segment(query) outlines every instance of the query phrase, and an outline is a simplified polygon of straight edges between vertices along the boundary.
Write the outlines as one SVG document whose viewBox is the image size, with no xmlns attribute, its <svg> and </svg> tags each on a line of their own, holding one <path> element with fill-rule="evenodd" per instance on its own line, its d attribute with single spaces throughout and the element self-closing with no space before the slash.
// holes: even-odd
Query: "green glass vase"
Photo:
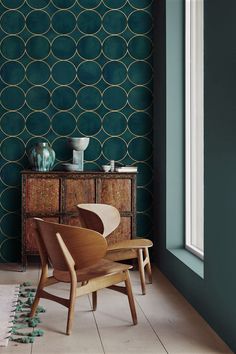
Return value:
<svg viewBox="0 0 236 354">
<path fill-rule="evenodd" d="M 40 142 L 42 143 L 38 143 L 31 148 L 28 155 L 29 161 L 31 166 L 33 170 L 38 171 L 44 172 L 52 170 L 55 160 L 55 154 L 54 150 L 50 147 L 48 143 L 44 142 Z"/>
</svg>

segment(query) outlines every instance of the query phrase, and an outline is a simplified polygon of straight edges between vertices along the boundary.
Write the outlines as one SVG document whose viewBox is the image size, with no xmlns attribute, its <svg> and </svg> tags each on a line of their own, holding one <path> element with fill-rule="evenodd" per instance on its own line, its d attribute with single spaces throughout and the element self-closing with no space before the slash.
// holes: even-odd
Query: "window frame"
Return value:
<svg viewBox="0 0 236 354">
<path fill-rule="evenodd" d="M 200 258 L 204 260 L 204 60 L 203 56 L 204 50 L 204 38 L 203 34 L 204 28 L 204 0 L 185 0 L 185 248 Z"/>
</svg>

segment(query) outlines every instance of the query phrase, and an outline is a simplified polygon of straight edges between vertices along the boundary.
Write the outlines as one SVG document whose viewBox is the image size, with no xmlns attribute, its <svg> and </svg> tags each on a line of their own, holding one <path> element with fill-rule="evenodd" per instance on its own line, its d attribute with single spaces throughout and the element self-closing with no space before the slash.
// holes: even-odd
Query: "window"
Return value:
<svg viewBox="0 0 236 354">
<path fill-rule="evenodd" d="M 193 253 L 202 258 L 203 258 L 204 214 L 204 113 L 203 90 L 204 86 L 203 53 L 203 14 L 204 0 L 185 0 L 185 193 L 186 197 L 185 202 L 185 216 L 186 248 Z"/>
</svg>

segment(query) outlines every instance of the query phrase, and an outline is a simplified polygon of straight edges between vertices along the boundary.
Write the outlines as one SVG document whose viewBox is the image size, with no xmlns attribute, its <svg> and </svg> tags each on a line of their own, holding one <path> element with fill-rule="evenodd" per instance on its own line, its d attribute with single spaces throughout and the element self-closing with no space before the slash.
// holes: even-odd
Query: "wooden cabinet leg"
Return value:
<svg viewBox="0 0 236 354">
<path fill-rule="evenodd" d="M 22 271 L 25 272 L 26 271 L 27 263 L 27 258 L 26 254 L 23 254 L 22 257 Z"/>
<path fill-rule="evenodd" d="M 97 291 L 96 291 L 92 293 L 92 301 L 93 311 L 96 311 L 97 307 Z"/>
</svg>

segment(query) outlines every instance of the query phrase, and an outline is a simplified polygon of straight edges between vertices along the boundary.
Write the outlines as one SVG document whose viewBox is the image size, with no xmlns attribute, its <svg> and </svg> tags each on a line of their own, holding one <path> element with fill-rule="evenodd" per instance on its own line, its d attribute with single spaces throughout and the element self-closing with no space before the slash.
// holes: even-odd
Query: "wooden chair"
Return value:
<svg viewBox="0 0 236 354">
<path fill-rule="evenodd" d="M 148 248 L 154 244 L 149 239 L 139 238 L 129 240 L 125 240 L 109 245 L 107 251 L 106 258 L 114 261 L 118 261 L 137 258 L 138 262 L 141 285 L 142 290 L 142 294 L 146 294 L 145 275 L 145 269 L 146 269 L 148 277 L 150 283 L 152 283 L 152 274 Z M 105 237 L 109 236 L 120 224 L 120 212 L 113 206 L 105 204 L 96 204 L 92 203 L 86 204 L 77 204 L 79 212 L 80 220 L 83 226 L 101 233 Z"/>
<path fill-rule="evenodd" d="M 107 250 L 107 243 L 103 236 L 97 232 L 92 230 L 43 221 L 42 219 L 35 218 L 36 234 L 36 238 L 41 260 L 42 267 L 42 271 L 34 302 L 32 306 L 30 316 L 34 317 L 40 298 L 43 298 L 58 302 L 68 308 L 68 314 L 66 334 L 70 335 L 74 314 L 74 308 L 76 297 L 92 293 L 93 310 L 96 310 L 97 302 L 97 290 L 104 288 L 109 288 L 120 292 L 128 296 L 129 304 L 134 325 L 137 324 L 137 319 L 135 305 L 130 281 L 129 272 L 130 266 L 114 262 L 103 258 Z M 46 291 L 45 288 L 59 282 L 70 282 L 70 291 L 69 298 L 62 298 L 54 295 Z M 53 268 L 53 275 L 48 277 L 48 271 L 49 263 Z M 115 285 L 124 281 L 125 287 Z"/>
</svg>

